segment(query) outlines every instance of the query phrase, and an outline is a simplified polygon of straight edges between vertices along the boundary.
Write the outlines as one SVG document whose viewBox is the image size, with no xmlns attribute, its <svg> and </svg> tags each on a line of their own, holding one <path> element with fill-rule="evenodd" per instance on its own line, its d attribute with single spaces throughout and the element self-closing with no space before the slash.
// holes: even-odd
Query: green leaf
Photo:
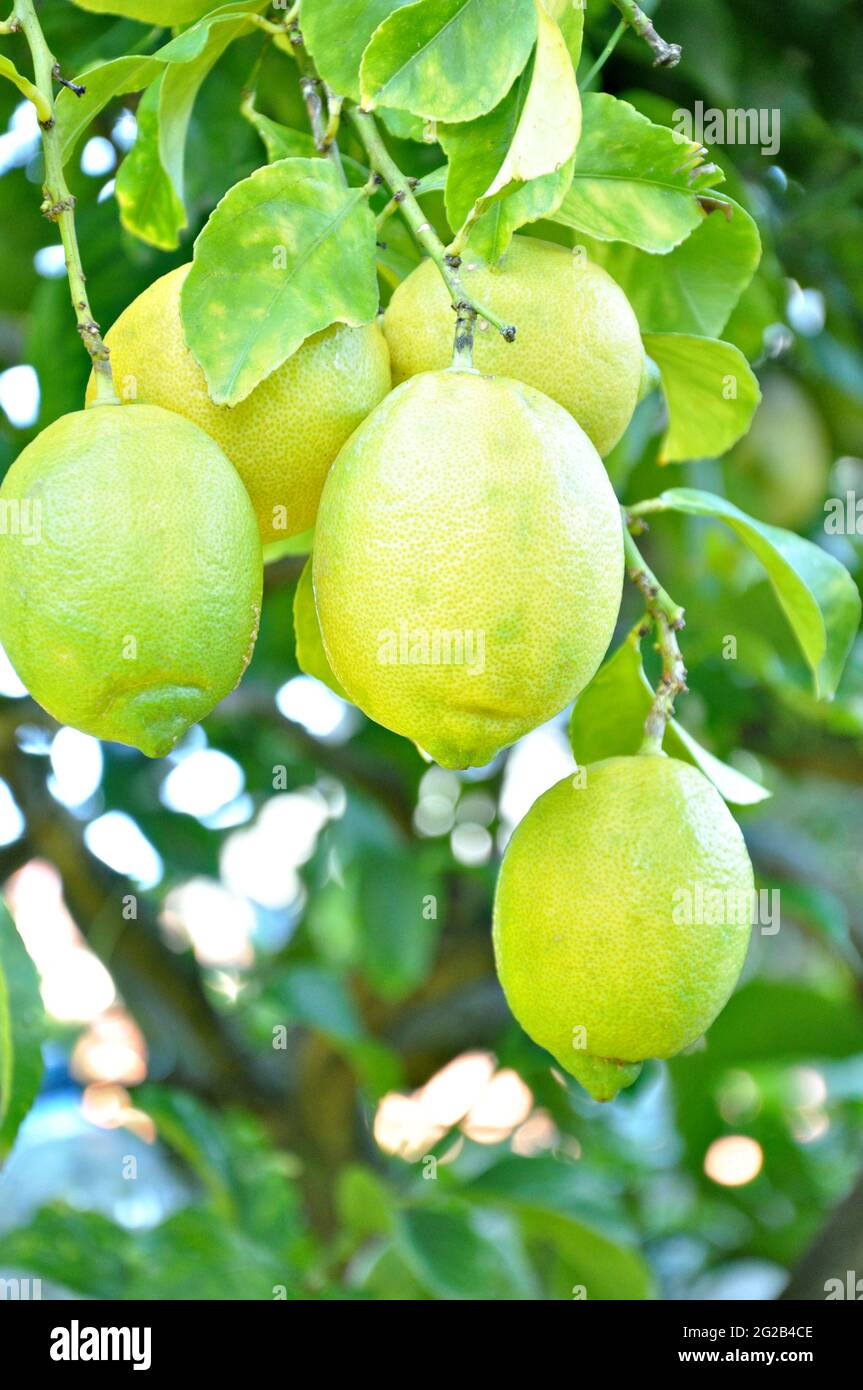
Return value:
<svg viewBox="0 0 863 1390">
<path fill-rule="evenodd" d="M 186 208 L 160 158 L 159 102 L 164 73 L 146 91 L 137 108 L 137 134 L 135 143 L 120 165 L 116 180 L 116 194 L 122 226 L 145 242 L 164 250 L 170 250 L 179 246 L 179 233 L 187 225 Z"/>
<path fill-rule="evenodd" d="M 531 1272 L 512 1225 L 494 1221 L 495 1214 L 472 1210 L 467 1204 L 438 1201 L 433 1207 L 426 1205 L 408 1206 L 399 1213 L 396 1222 L 396 1249 L 410 1269 L 430 1293 L 441 1299 L 475 1301 L 525 1300 L 537 1297 Z"/>
<path fill-rule="evenodd" d="M 257 111 L 249 98 L 241 104 L 241 113 L 259 134 L 265 146 L 269 164 L 289 157 L 321 158 L 312 136 L 307 132 L 293 129 L 277 122 Z M 340 159 L 351 184 L 362 185 L 369 179 L 370 170 L 343 152 Z"/>
<path fill-rule="evenodd" d="M 294 158 L 263 167 L 234 186 L 220 202 L 195 243 L 194 262 L 182 289 L 181 310 L 188 344 L 205 373 L 212 399 L 218 404 L 236 405 L 295 351 L 308 336 L 338 321 L 359 327 L 375 317 L 379 301 L 375 267 L 375 221 L 362 191 L 344 187 L 329 161 Z"/>
<path fill-rule="evenodd" d="M 647 1299 L 654 1295 L 653 1279 L 649 1268 L 637 1249 L 598 1230 L 579 1217 L 586 1207 L 583 1185 L 577 1164 L 543 1156 L 530 1158 L 508 1155 L 462 1188 L 463 1195 L 473 1201 L 495 1204 L 518 1214 L 522 1230 L 532 1247 L 551 1247 L 560 1259 L 551 1296 L 573 1298 L 575 1285 L 583 1285 L 588 1299 Z"/>
<path fill-rule="evenodd" d="M 341 1223 L 354 1234 L 360 1236 L 389 1233 L 393 1225 L 393 1203 L 389 1190 L 373 1170 L 358 1164 L 352 1164 L 340 1169 L 336 1177 L 335 1200 Z"/>
<path fill-rule="evenodd" d="M 701 147 L 663 126 L 653 124 L 627 103 L 602 92 L 583 95 L 583 121 L 572 185 L 552 219 L 599 240 L 624 241 L 651 253 L 667 253 L 684 240 L 705 216 L 695 196 L 723 177 L 715 166 L 703 166 Z"/>
<path fill-rule="evenodd" d="M 643 670 L 640 639 L 634 630 L 604 664 L 574 705 L 569 728 L 570 741 L 577 761 L 582 766 L 610 757 L 637 754 L 644 735 L 644 723 L 652 703 L 654 693 Z M 662 748 L 667 754 L 698 767 L 716 787 L 725 800 L 736 805 L 751 805 L 770 797 L 768 791 L 703 748 L 676 720 L 671 719 L 666 727 Z"/>
<path fill-rule="evenodd" d="M 537 33 L 534 0 L 421 0 L 397 10 L 378 27 L 362 59 L 361 84 L 363 107 L 385 106 L 402 108 L 418 116 L 452 122 L 470 120 L 491 110 L 502 99 L 526 63 Z"/>
<path fill-rule="evenodd" d="M 552 1290 L 553 1298 L 575 1298 L 583 1288 L 587 1300 L 649 1300 L 655 1296 L 654 1280 L 649 1267 L 637 1250 L 614 1241 L 586 1225 L 558 1213 L 537 1209 L 523 1211 L 521 1219 L 522 1229 L 532 1248 L 552 1247 L 561 1259 Z"/>
<path fill-rule="evenodd" d="M 687 238 L 666 256 L 652 255 L 624 242 L 603 242 L 588 238 L 584 239 L 589 257 L 608 271 L 627 295 L 644 333 L 690 333 L 712 338 L 720 335 L 736 303 L 758 267 L 762 247 L 757 226 L 747 212 L 729 199 L 721 208 L 704 217 Z"/>
<path fill-rule="evenodd" d="M 548 17 L 541 0 L 536 0 L 538 35 L 535 57 L 496 109 L 472 123 L 442 127 L 438 135 L 450 161 L 446 195 L 448 219 L 454 228 L 486 216 L 471 235 L 471 250 L 491 263 L 504 254 L 514 231 L 525 222 L 549 215 L 559 204 L 572 178 L 572 160 L 580 129 L 580 105 L 572 62 L 559 27 Z"/>
<path fill-rule="evenodd" d="M 24 1270 L 81 1294 L 98 1299 L 115 1299 L 125 1286 L 134 1256 L 134 1241 L 131 1235 L 100 1214 L 75 1210 L 58 1201 L 40 1209 L 26 1226 L 11 1230 L 0 1236 L 0 1266 Z"/>
<path fill-rule="evenodd" d="M 39 1089 L 43 1068 L 41 1046 L 44 1035 L 44 1018 L 37 972 L 6 907 L 0 899 L 0 1163 L 11 1149 L 21 1123 L 33 1104 Z"/>
<path fill-rule="evenodd" d="M 860 621 L 861 605 L 856 585 L 840 562 L 816 545 L 793 533 L 755 520 L 721 497 L 695 489 L 668 489 L 650 504 L 650 511 L 672 510 L 726 522 L 763 564 L 772 587 L 813 676 L 815 693 L 821 698 L 833 697 Z"/>
<path fill-rule="evenodd" d="M 303 672 L 320 680 L 344 700 L 349 698 L 332 671 L 325 652 L 315 605 L 312 578 L 312 559 L 311 554 L 303 568 L 295 593 L 293 612 L 297 663 Z"/>
<path fill-rule="evenodd" d="M 144 23 L 169 27 L 190 23 L 206 13 L 212 4 L 212 0 L 73 0 L 77 7 L 92 13 L 115 15 L 136 20 Z"/>
<path fill-rule="evenodd" d="M 377 995 L 391 1001 L 405 997 L 425 981 L 433 964 L 439 933 L 437 906 L 440 899 L 440 885 L 420 868 L 416 860 L 402 852 L 395 854 L 369 847 L 360 861 L 359 905 L 362 928 L 362 973 Z M 426 908 L 429 899 L 434 899 L 434 916 L 427 915 Z"/>
<path fill-rule="evenodd" d="M 61 137 L 63 163 L 68 161 L 83 133 L 103 108 L 117 95 L 142 90 L 156 80 L 167 65 L 192 63 L 207 52 L 212 30 L 226 24 L 231 26 L 229 41 L 250 25 L 249 14 L 260 12 L 267 7 L 267 0 L 236 0 L 236 2 L 219 7 L 149 56 L 125 56 L 91 67 L 76 77 L 87 88 L 80 98 L 64 87 L 55 103 L 57 127 Z M 180 91 L 176 110 L 182 115 L 183 97 Z M 205 72 L 198 82 L 192 84 L 196 91 Z"/>
<path fill-rule="evenodd" d="M 659 368 L 662 387 L 668 407 L 669 422 L 660 450 L 658 462 L 664 464 L 722 455 L 747 432 L 761 395 L 757 379 L 740 350 L 732 345 L 715 339 L 680 333 L 651 334 L 643 336 L 645 350 Z"/>
<path fill-rule="evenodd" d="M 145 1086 L 136 1092 L 136 1103 L 155 1121 L 160 1139 L 178 1154 L 199 1179 L 207 1191 L 214 1206 L 223 1219 L 230 1220 L 235 1214 L 230 1166 L 219 1125 L 211 1112 L 195 1098 L 182 1090 L 159 1086 Z"/>
<path fill-rule="evenodd" d="M 359 74 L 360 64 L 364 51 L 376 29 L 391 14 L 411 0 L 325 0 L 301 0 L 300 21 L 304 42 L 313 59 L 318 72 L 331 89 L 358 102 L 361 96 Z"/>
</svg>

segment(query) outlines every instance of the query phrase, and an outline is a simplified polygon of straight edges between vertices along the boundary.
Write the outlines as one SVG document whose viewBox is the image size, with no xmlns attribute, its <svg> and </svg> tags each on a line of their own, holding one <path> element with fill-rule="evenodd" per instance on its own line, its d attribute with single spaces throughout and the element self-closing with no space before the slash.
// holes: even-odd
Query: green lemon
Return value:
<svg viewBox="0 0 863 1390">
<path fill-rule="evenodd" d="M 99 737 L 133 745 L 152 757 L 167 753 L 189 726 L 207 714 L 238 682 L 250 658 L 258 626 L 262 586 L 262 546 L 250 501 L 236 470 L 209 436 L 184 418 L 152 405 L 100 405 L 62 417 L 43 431 L 16 459 L 0 489 L 4 526 L 0 539 L 0 641 L 29 692 L 56 719 Z"/>
<path fill-rule="evenodd" d="M 824 499 L 832 457 L 829 437 L 818 411 L 805 391 L 792 377 L 776 372 L 762 382 L 762 397 L 748 434 L 723 461 L 728 496 L 746 512 L 773 525 L 794 529 L 813 521 Z"/>
<path fill-rule="evenodd" d="M 597 1099 L 606 1100 L 634 1080 L 646 1058 L 669 1058 L 700 1037 L 723 1008 L 741 972 L 749 938 L 754 877 L 742 834 L 715 788 L 696 768 L 662 755 L 607 758 L 562 781 L 539 798 L 515 831 L 503 858 L 495 899 L 493 936 L 498 974 L 511 1009 L 524 1029 Z"/>
<path fill-rule="evenodd" d="M 623 292 L 606 271 L 581 255 L 538 239 L 516 236 L 499 266 L 491 268 L 467 258 L 460 271 L 466 292 L 518 329 L 511 345 L 481 320 L 477 326 L 473 364 L 483 372 L 513 377 L 545 393 L 573 415 L 604 458 L 622 435 L 634 411 L 642 378 L 643 352 L 637 319 Z M 390 348 L 395 383 L 421 372 L 446 367 L 453 351 L 454 317 L 449 295 L 436 266 L 426 259 L 398 287 L 385 314 L 384 329 Z"/>
<path fill-rule="evenodd" d="M 313 335 L 245 399 L 234 407 L 216 406 L 209 397 L 205 375 L 185 343 L 180 313 L 180 291 L 190 266 L 183 265 L 158 279 L 127 307 L 105 337 L 111 356 L 115 385 L 122 399 L 158 405 L 187 417 L 212 436 L 237 469 L 251 496 L 264 542 L 281 540 L 313 526 L 326 471 L 345 440 L 390 389 L 389 353 L 381 330 L 376 323 L 357 328 L 337 324 Z M 91 377 L 86 399 L 92 402 L 96 389 Z"/>
<path fill-rule="evenodd" d="M 568 413 L 544 395 L 516 381 L 449 369 L 412 377 L 386 398 L 351 437 L 330 471 L 322 498 L 313 557 L 314 595 L 327 658 L 340 684 L 372 719 L 412 739 L 445 767 L 484 765 L 502 748 L 564 707 L 590 681 L 610 642 L 620 604 L 623 568 L 621 519 L 613 491 L 594 446 Z"/>
</svg>

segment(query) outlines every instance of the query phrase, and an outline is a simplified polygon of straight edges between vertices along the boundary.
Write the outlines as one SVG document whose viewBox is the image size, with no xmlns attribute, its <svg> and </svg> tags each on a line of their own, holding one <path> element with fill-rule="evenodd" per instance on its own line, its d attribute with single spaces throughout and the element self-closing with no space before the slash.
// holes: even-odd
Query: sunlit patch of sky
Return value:
<svg viewBox="0 0 863 1390">
<path fill-rule="evenodd" d="M 21 698 L 27 695 L 27 689 L 19 679 L 4 650 L 0 645 L 0 695 L 9 698 Z"/>
<path fill-rule="evenodd" d="M 13 796 L 11 791 L 6 782 L 0 778 L 0 846 L 6 846 L 18 839 L 25 829 L 25 819 Z"/>
<path fill-rule="evenodd" d="M 786 310 L 789 323 L 796 332 L 807 337 L 817 336 L 823 329 L 826 321 L 826 302 L 823 294 L 815 288 L 804 288 L 792 280 L 789 284 L 789 291 Z"/>
<path fill-rule="evenodd" d="M 220 866 L 222 880 L 230 891 L 270 909 L 296 907 L 302 900 L 303 892 L 297 869 L 312 856 L 321 829 L 330 817 L 329 805 L 319 790 L 310 787 L 297 792 L 279 794 L 267 801 L 261 809 L 253 826 L 230 834 L 222 848 Z"/>
<path fill-rule="evenodd" d="M 160 799 L 168 809 L 188 814 L 201 819 L 211 816 L 239 798 L 245 787 L 245 775 L 240 765 L 228 755 L 216 749 L 201 749 L 191 753 L 175 765 L 161 784 Z"/>
<path fill-rule="evenodd" d="M 29 101 L 24 100 L 14 109 L 5 132 L 0 135 L 0 176 L 13 168 L 25 165 L 33 158 L 39 149 L 40 133 L 35 109 Z"/>
<path fill-rule="evenodd" d="M 302 725 L 309 733 L 325 741 L 343 742 L 359 727 L 360 717 L 356 709 L 319 681 L 309 676 L 301 675 L 286 682 L 276 693 L 276 706 L 286 718 Z"/>
<path fill-rule="evenodd" d="M 115 121 L 111 132 L 114 143 L 124 152 L 130 149 L 134 143 L 137 135 L 137 122 L 133 113 L 127 108 L 123 108 Z"/>
<path fill-rule="evenodd" d="M 0 404 L 11 424 L 17 428 L 28 428 L 34 424 L 38 416 L 40 399 L 40 388 L 37 374 L 33 367 L 27 364 L 17 364 L 0 373 Z"/>
<path fill-rule="evenodd" d="M 62 277 L 66 274 L 65 253 L 62 244 L 58 243 L 39 248 L 34 255 L 34 265 L 38 274 L 44 278 L 53 279 Z"/>
<path fill-rule="evenodd" d="M 162 918 L 167 937 L 179 948 L 191 945 L 200 964 L 207 967 L 218 966 L 243 969 L 251 966 L 254 956 L 252 942 L 256 924 L 255 911 L 248 899 L 231 892 L 215 880 L 197 876 L 170 892 L 165 901 Z"/>
<path fill-rule="evenodd" d="M 82 172 L 86 175 L 94 177 L 102 177 L 115 167 L 117 160 L 117 153 L 111 141 L 102 136 L 94 136 L 86 142 L 81 153 L 80 164 Z"/>
<path fill-rule="evenodd" d="M 515 745 L 508 759 L 503 778 L 499 807 L 501 826 L 499 839 L 501 849 L 516 826 L 541 794 L 565 776 L 574 772 L 575 764 L 566 734 L 565 717 L 560 716 L 529 733 Z"/>
<path fill-rule="evenodd" d="M 58 802 L 70 808 L 81 806 L 90 800 L 100 786 L 103 772 L 103 756 L 101 746 L 97 739 L 65 726 L 57 732 L 52 743 L 50 753 L 52 775 L 48 781 L 49 791 Z"/>
<path fill-rule="evenodd" d="M 143 888 L 152 888 L 161 880 L 163 873 L 163 864 L 160 856 L 133 819 L 124 812 L 110 811 L 91 822 L 84 832 L 87 846 L 93 854 L 117 872 L 126 876 Z"/>
</svg>

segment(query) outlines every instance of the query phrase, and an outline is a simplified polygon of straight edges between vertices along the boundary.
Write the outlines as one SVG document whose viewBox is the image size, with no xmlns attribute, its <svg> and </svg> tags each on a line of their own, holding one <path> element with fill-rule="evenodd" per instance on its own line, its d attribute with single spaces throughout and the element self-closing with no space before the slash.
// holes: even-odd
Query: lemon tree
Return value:
<svg viewBox="0 0 863 1390">
<path fill-rule="evenodd" d="M 243 1099 L 247 1050 L 263 1051 L 261 1111 L 278 1130 L 283 1112 L 275 1033 L 309 1030 L 322 1046 L 302 1058 L 306 1104 L 296 1133 L 342 1155 L 355 1104 L 386 1104 L 440 1046 L 422 1011 L 463 987 L 467 1023 L 453 1010 L 465 1052 L 487 1045 L 473 1024 L 483 965 L 492 959 L 515 1024 L 503 1041 L 551 1116 L 562 1107 L 553 1074 L 573 1077 L 570 1111 L 635 1087 L 676 1056 L 711 1104 L 720 1081 L 690 1052 L 735 992 L 750 942 L 757 880 L 738 821 L 788 788 L 758 758 L 767 739 L 759 694 L 768 691 L 775 723 L 860 740 L 859 600 L 853 535 L 826 546 L 814 526 L 836 461 L 816 397 L 793 374 L 827 373 L 859 395 L 842 322 L 785 368 L 794 335 L 781 328 L 790 284 L 798 296 L 793 320 L 810 336 L 813 306 L 756 222 L 780 176 L 754 193 L 727 157 L 677 128 L 667 98 L 627 85 L 627 98 L 596 89 L 621 40 L 665 68 L 681 52 L 628 0 L 615 33 L 605 8 L 565 0 L 80 0 L 63 18 L 19 0 L 0 26 L 0 77 L 32 104 L 41 142 L 42 210 L 62 248 L 72 310 L 55 333 L 64 286 L 43 285 L 32 347 L 43 391 L 40 430 L 8 462 L 0 489 L 0 643 L 31 700 L 29 724 L 3 737 L 11 798 L 27 802 L 31 765 L 63 726 L 117 745 L 108 792 L 170 802 L 172 770 L 210 738 L 233 751 L 247 732 L 255 740 L 243 789 L 182 840 L 200 887 L 219 872 L 276 941 L 274 976 L 235 989 L 239 961 L 180 990 L 192 1021 L 176 1051 L 211 1065 L 200 1094 Z M 540 1168 L 542 1198 L 493 1165 L 452 1169 L 445 1199 L 398 1191 L 367 1171 L 345 1168 L 335 1199 L 351 1236 L 310 1257 L 296 1284 L 329 1291 L 331 1250 L 367 1281 L 363 1292 L 406 1287 L 418 1296 L 468 1297 L 474 1281 L 501 1298 L 532 1298 L 540 1284 L 525 1252 L 549 1247 L 570 1284 L 587 1268 L 601 1290 L 651 1291 L 650 1271 L 611 1235 L 554 1206 L 555 1172 Z M 156 1094 L 148 1102 L 165 1135 L 195 1159 L 214 1208 L 232 1227 L 233 1245 L 204 1226 L 181 1230 L 185 1248 L 221 1250 L 232 1289 L 274 1284 L 306 1234 L 275 1248 L 271 1201 L 289 1166 L 247 1165 L 246 1134 L 223 1142 L 206 1111 Z M 37 986 L 6 907 L 0 907 L 0 1158 L 9 1151 L 39 1083 Z M 174 979 L 160 931 L 174 911 L 111 932 L 114 879 L 102 896 L 75 876 L 88 847 L 56 855 L 78 915 L 91 914 L 123 990 L 156 1032 Z M 253 815 L 269 795 L 313 787 L 303 806 L 272 797 L 282 836 L 243 879 L 236 840 L 216 848 L 195 833 L 226 832 Z M 539 783 L 568 718 L 571 770 L 524 811 L 508 782 L 523 755 Z M 114 180 L 79 210 L 85 168 L 135 111 L 135 135 Z M 55 842 L 50 803 L 21 812 L 33 857 L 51 857 Z M 122 1231 L 115 1264 L 137 1291 L 149 1262 Z M 240 1047 L 211 1010 L 228 994 L 245 1031 Z M 831 915 L 822 883 L 798 907 L 808 925 Z M 857 1044 L 853 1023 L 838 1026 L 835 1056 Z M 444 835 L 468 872 L 454 887 Z M 279 878 L 281 850 L 297 850 L 288 887 Z M 142 958 L 159 985 L 134 996 Z M 488 866 L 502 853 L 491 924 Z M 417 1027 L 408 1066 L 393 1042 Z M 210 935 L 188 940 L 206 966 Z M 454 1127 L 436 1119 L 430 1149 Z"/>
</svg>

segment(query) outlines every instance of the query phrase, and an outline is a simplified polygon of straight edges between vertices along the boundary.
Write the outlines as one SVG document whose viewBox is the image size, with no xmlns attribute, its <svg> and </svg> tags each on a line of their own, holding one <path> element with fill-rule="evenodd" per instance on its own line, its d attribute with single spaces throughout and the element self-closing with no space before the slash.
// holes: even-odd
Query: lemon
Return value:
<svg viewBox="0 0 863 1390">
<path fill-rule="evenodd" d="M 605 270 L 567 249 L 533 238 L 516 236 L 499 267 L 492 269 L 467 259 L 460 271 L 466 292 L 518 329 L 512 344 L 480 320 L 475 338 L 474 365 L 483 372 L 513 377 L 545 393 L 573 414 L 604 458 L 621 437 L 635 409 L 642 377 L 643 352 L 637 319 L 623 292 Z M 421 372 L 446 367 L 453 351 L 454 317 L 448 292 L 435 265 L 426 259 L 398 287 L 385 314 L 384 329 L 390 348 L 395 383 Z"/>
<path fill-rule="evenodd" d="M 516 829 L 504 855 L 495 898 L 493 936 L 498 973 L 510 1007 L 525 1031 L 598 1099 L 608 1099 L 637 1076 L 644 1058 L 669 1058 L 701 1036 L 725 1004 L 739 976 L 747 950 L 754 888 L 752 869 L 741 832 L 713 785 L 696 768 L 660 754 L 610 758 L 584 768 L 584 785 L 574 776 L 565 778 L 540 797 Z"/>
<path fill-rule="evenodd" d="M 330 471 L 322 498 L 313 557 L 313 587 L 325 650 L 334 674 L 349 695 L 372 719 L 410 738 L 446 768 L 485 764 L 502 748 L 557 712 L 589 682 L 607 649 L 617 617 L 622 587 L 622 527 L 614 493 L 596 450 L 569 414 L 542 394 L 516 381 L 449 369 L 410 378 L 385 399 L 352 436 Z"/>
<path fill-rule="evenodd" d="M 56 719 L 99 737 L 133 745 L 152 757 L 166 754 L 181 735 L 237 684 L 251 655 L 258 624 L 262 585 L 262 553 L 254 512 L 240 478 L 217 444 L 194 424 L 160 407 L 100 405 L 59 418 L 19 455 L 0 488 L 4 525 L 0 540 L 0 641 L 29 692 Z"/>
<path fill-rule="evenodd" d="M 127 307 L 105 337 L 111 353 L 115 385 L 122 399 L 158 405 L 187 417 L 212 436 L 237 469 L 251 495 L 263 542 L 281 540 L 313 525 L 326 472 L 346 438 L 391 388 L 388 347 L 377 323 L 355 328 L 337 324 L 308 338 L 300 348 L 235 407 L 217 406 L 210 400 L 205 375 L 185 343 L 180 313 L 180 290 L 190 267 L 185 264 L 156 280 Z M 86 400 L 93 401 L 95 388 L 91 377 Z"/>
<path fill-rule="evenodd" d="M 792 377 L 776 372 L 762 382 L 762 397 L 748 434 L 724 460 L 728 496 L 745 511 L 773 525 L 794 529 L 812 521 L 825 497 L 831 460 L 830 442 L 820 415 L 807 394 Z"/>
</svg>

